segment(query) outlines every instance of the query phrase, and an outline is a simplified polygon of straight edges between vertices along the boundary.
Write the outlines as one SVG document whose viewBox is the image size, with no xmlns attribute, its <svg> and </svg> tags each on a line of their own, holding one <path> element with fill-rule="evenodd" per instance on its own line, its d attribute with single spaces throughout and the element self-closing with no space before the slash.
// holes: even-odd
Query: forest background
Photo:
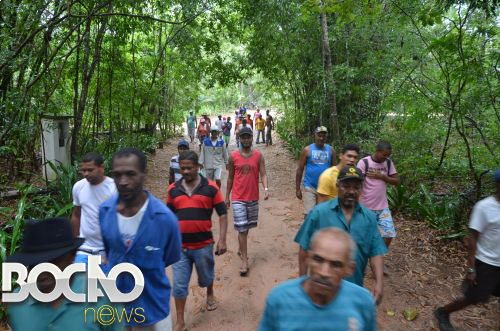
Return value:
<svg viewBox="0 0 500 331">
<path fill-rule="evenodd" d="M 170 0 L 164 1 L 28 0 L 2 0 L 0 6 L 0 191 L 18 190 L 19 194 L 13 199 L 0 198 L 0 261 L 18 247 L 24 219 L 70 214 L 71 208 L 71 186 L 76 181 L 78 160 L 85 152 L 96 150 L 108 157 L 120 147 L 133 146 L 151 152 L 178 133 L 190 109 L 200 114 L 230 113 L 243 104 L 248 108 L 270 108 L 279 115 L 278 132 L 295 156 L 312 138 L 312 129 L 320 124 L 329 127 L 331 141 L 338 152 L 343 143 L 358 142 L 365 153 L 371 153 L 378 139 L 388 139 L 393 145 L 393 158 L 404 183 L 389 192 L 393 211 L 407 213 L 441 232 L 443 239 L 460 238 L 466 234 L 467 215 L 474 202 L 492 192 L 491 170 L 499 167 L 500 117 L 498 98 L 499 84 L 498 1 L 414 0 Z M 41 117 L 48 114 L 71 117 L 71 154 L 75 165 L 68 167 L 53 165 L 60 176 L 48 185 L 41 178 Z"/>
</svg>

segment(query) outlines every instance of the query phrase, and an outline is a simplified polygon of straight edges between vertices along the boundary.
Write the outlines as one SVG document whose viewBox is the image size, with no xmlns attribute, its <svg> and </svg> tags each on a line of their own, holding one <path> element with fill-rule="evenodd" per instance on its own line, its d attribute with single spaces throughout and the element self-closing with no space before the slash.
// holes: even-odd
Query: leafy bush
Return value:
<svg viewBox="0 0 500 331">
<path fill-rule="evenodd" d="M 459 195 L 453 195 L 437 196 L 432 194 L 425 185 L 421 184 L 419 188 L 419 192 L 412 197 L 409 205 L 412 211 L 415 212 L 419 219 L 423 220 L 433 228 L 435 229 L 442 230 L 448 233 L 452 233 L 445 236 L 442 238 L 450 238 L 460 236 L 465 234 L 465 228 L 468 203 Z"/>
<path fill-rule="evenodd" d="M 400 185 L 396 186 L 390 185 L 387 192 L 388 200 L 390 208 L 393 213 L 397 213 L 405 210 L 409 208 L 413 195 L 404 185 Z"/>
</svg>

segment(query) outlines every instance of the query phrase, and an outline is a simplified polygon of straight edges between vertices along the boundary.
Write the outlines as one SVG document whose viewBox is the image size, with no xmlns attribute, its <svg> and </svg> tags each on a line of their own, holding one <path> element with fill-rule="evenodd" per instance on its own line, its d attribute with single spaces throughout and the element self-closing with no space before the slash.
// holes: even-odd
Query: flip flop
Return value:
<svg viewBox="0 0 500 331">
<path fill-rule="evenodd" d="M 247 276 L 247 275 L 249 271 L 249 269 L 248 264 L 246 268 L 240 267 L 240 271 L 239 269 L 240 275 L 242 277 Z"/>
<path fill-rule="evenodd" d="M 206 307 L 207 311 L 213 311 L 217 309 L 217 302 L 214 300 L 209 300 L 211 301 L 207 301 L 207 305 Z"/>
</svg>

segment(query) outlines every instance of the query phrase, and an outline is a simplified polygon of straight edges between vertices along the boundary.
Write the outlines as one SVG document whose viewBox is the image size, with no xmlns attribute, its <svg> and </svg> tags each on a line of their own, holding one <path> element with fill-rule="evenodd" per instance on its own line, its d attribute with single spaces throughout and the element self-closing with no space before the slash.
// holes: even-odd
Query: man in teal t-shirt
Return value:
<svg viewBox="0 0 500 331">
<path fill-rule="evenodd" d="M 193 111 L 190 111 L 189 115 L 187 118 L 186 122 L 187 124 L 188 134 L 192 143 L 194 142 L 196 127 L 197 129 L 197 121 L 196 117 L 193 113 Z"/>
<path fill-rule="evenodd" d="M 331 330 L 335 331 L 356 330 L 371 331 L 376 330 L 376 311 L 374 299 L 367 290 L 342 279 L 351 273 L 354 267 L 354 258 L 356 245 L 349 235 L 343 230 L 331 227 L 316 232 L 312 239 L 307 258 L 307 265 L 310 270 L 310 275 L 287 281 L 272 290 L 266 301 L 266 307 L 259 326 L 259 331 L 298 330 L 302 331 L 315 330 Z"/>
<path fill-rule="evenodd" d="M 357 250 L 355 258 L 356 266 L 352 276 L 345 279 L 358 285 L 362 286 L 366 265 L 370 260 L 375 276 L 375 285 L 373 291 L 377 304 L 381 301 L 383 293 L 383 255 L 388 251 L 379 232 L 374 213 L 357 202 L 362 188 L 363 176 L 360 169 L 352 166 L 347 166 L 341 169 L 337 181 L 337 187 L 338 197 L 318 205 L 312 209 L 295 237 L 295 241 L 300 245 L 299 254 L 299 275 L 305 275 L 307 267 L 305 263 L 307 252 L 310 248 L 310 239 L 316 231 L 328 227 L 334 227 L 342 229 L 350 234 L 357 245 Z"/>
</svg>

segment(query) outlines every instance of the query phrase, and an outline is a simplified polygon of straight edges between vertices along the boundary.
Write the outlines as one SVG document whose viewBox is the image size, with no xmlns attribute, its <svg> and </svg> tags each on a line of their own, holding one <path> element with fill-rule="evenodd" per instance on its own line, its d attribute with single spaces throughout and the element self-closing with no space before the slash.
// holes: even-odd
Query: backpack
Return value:
<svg viewBox="0 0 500 331">
<path fill-rule="evenodd" d="M 392 163 L 390 158 L 387 158 L 386 161 L 387 170 L 387 174 L 389 177 L 391 167 L 391 163 Z M 367 159 L 366 157 L 362 159 L 365 166 L 365 174 L 368 170 L 369 164 Z"/>
</svg>

